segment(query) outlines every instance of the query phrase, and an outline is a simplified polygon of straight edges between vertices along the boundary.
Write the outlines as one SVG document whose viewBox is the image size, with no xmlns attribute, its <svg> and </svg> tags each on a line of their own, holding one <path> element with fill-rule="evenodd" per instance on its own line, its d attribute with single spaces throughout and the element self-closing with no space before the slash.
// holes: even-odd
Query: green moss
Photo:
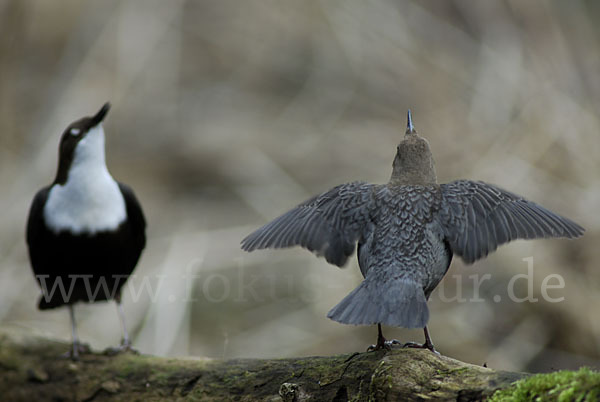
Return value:
<svg viewBox="0 0 600 402">
<path fill-rule="evenodd" d="M 509 388 L 500 390 L 493 394 L 489 401 L 496 402 L 549 401 L 567 402 L 569 401 L 590 402 L 600 400 L 600 372 L 593 371 L 588 368 L 582 368 L 577 371 L 562 371 L 546 374 L 539 374 L 516 382 Z"/>
<path fill-rule="evenodd" d="M 363 386 L 364 382 L 362 379 L 359 383 L 358 389 L 356 393 L 349 401 L 350 402 L 357 402 L 363 399 Z"/>
<path fill-rule="evenodd" d="M 378 366 L 375 370 L 371 377 L 371 381 L 369 389 L 369 396 L 368 400 L 371 401 L 384 400 L 386 396 L 387 392 L 392 386 L 393 381 L 392 376 L 386 373 L 393 367 L 390 365 L 386 365 L 385 361 L 381 361 Z"/>
</svg>

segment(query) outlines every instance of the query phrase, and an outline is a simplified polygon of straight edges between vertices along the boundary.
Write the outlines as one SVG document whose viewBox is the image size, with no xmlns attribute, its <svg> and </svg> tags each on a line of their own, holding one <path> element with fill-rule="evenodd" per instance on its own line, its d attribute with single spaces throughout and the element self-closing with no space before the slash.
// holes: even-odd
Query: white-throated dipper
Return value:
<svg viewBox="0 0 600 402">
<path fill-rule="evenodd" d="M 423 347 L 435 351 L 426 326 L 429 318 L 427 300 L 446 273 L 454 253 L 469 264 L 486 256 L 500 245 L 512 240 L 556 237 L 575 238 L 583 235 L 584 229 L 574 222 L 520 196 L 486 183 L 463 180 L 438 185 L 432 154 L 427 140 L 416 134 L 409 109 L 407 127 L 404 138 L 398 146 L 389 183 L 380 185 L 357 182 L 340 185 L 306 201 L 242 239 L 242 248 L 247 251 L 268 248 L 282 248 L 298 245 L 326 258 L 329 263 L 342 267 L 358 245 L 357 257 L 364 281 L 327 314 L 329 318 L 345 324 L 364 325 L 378 324 L 378 339 L 374 349 L 389 348 L 390 343 L 382 335 L 381 324 L 399 327 L 424 329 L 425 344 L 406 343 L 411 347 Z"/>
<path fill-rule="evenodd" d="M 146 242 L 145 231 L 146 223 L 142 209 L 131 188 L 114 180 L 107 168 L 105 160 L 105 137 L 102 122 L 111 107 L 107 102 L 93 117 L 84 117 L 67 126 L 60 140 L 58 168 L 54 182 L 37 193 L 30 208 L 26 236 L 31 264 L 35 276 L 42 290 L 38 308 L 44 310 L 68 305 L 72 327 L 72 349 L 70 354 L 75 360 L 84 348 L 77 336 L 73 305 L 78 302 L 116 301 L 123 331 L 121 349 L 131 347 L 121 303 L 121 289 L 136 266 Z"/>
</svg>

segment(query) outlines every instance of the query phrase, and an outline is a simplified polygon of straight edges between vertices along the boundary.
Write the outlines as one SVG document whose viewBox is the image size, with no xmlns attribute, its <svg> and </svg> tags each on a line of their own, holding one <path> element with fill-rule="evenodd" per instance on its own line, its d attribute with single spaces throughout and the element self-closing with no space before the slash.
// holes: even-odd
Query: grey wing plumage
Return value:
<svg viewBox="0 0 600 402">
<path fill-rule="evenodd" d="M 355 244 L 360 237 L 369 219 L 369 213 L 372 206 L 374 185 L 360 182 L 356 182 L 337 186 L 330 190 L 306 201 L 252 233 L 242 240 L 242 250 L 251 251 L 256 249 L 289 247 L 299 245 L 320 255 L 324 255 L 327 261 L 338 266 L 343 266 L 354 250 Z"/>
<path fill-rule="evenodd" d="M 446 236 L 454 253 L 459 255 L 466 263 L 471 263 L 487 255 L 500 245 L 515 239 L 528 239 L 554 237 L 574 238 L 583 235 L 584 229 L 574 222 L 522 197 L 486 183 L 460 180 L 440 185 L 443 201 L 440 215 Z"/>
</svg>

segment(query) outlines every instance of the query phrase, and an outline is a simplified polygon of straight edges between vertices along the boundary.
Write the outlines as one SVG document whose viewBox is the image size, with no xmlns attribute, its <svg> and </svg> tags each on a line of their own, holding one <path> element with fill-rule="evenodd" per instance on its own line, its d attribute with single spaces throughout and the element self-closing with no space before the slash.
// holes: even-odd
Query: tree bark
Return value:
<svg viewBox="0 0 600 402">
<path fill-rule="evenodd" d="M 346 355 L 277 359 L 245 359 L 217 360 L 204 358 L 176 359 L 140 355 L 129 352 L 111 356 L 100 353 L 85 354 L 76 362 L 60 356 L 69 349 L 69 344 L 20 332 L 2 330 L 0 334 L 0 399 L 10 401 L 100 401 L 105 400 L 130 401 L 189 400 L 212 401 L 230 400 L 243 401 L 350 401 L 445 400 L 474 401 L 483 400 L 497 389 L 505 387 L 527 374 L 498 371 L 465 363 L 424 350 L 406 349 L 358 353 Z"/>
</svg>

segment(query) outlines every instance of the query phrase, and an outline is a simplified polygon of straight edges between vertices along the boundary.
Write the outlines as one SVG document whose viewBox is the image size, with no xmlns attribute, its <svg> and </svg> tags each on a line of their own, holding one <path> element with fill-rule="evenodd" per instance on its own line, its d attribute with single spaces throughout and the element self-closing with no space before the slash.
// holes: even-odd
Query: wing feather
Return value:
<svg viewBox="0 0 600 402">
<path fill-rule="evenodd" d="M 340 266 L 344 265 L 348 257 L 353 253 L 356 242 L 360 239 L 367 224 L 373 204 L 373 196 L 375 185 L 359 182 L 339 185 L 324 193 L 306 201 L 255 231 L 242 240 L 242 249 L 249 251 L 267 248 L 283 248 L 299 245 L 320 255 L 324 255 L 328 262 Z"/>
<path fill-rule="evenodd" d="M 462 257 L 465 262 L 471 263 L 487 255 L 500 245 L 515 239 L 529 239 L 555 237 L 577 238 L 583 234 L 584 229 L 576 223 L 522 197 L 486 183 L 462 180 L 441 185 L 443 204 L 440 216 L 445 233 L 453 252 Z"/>
</svg>

